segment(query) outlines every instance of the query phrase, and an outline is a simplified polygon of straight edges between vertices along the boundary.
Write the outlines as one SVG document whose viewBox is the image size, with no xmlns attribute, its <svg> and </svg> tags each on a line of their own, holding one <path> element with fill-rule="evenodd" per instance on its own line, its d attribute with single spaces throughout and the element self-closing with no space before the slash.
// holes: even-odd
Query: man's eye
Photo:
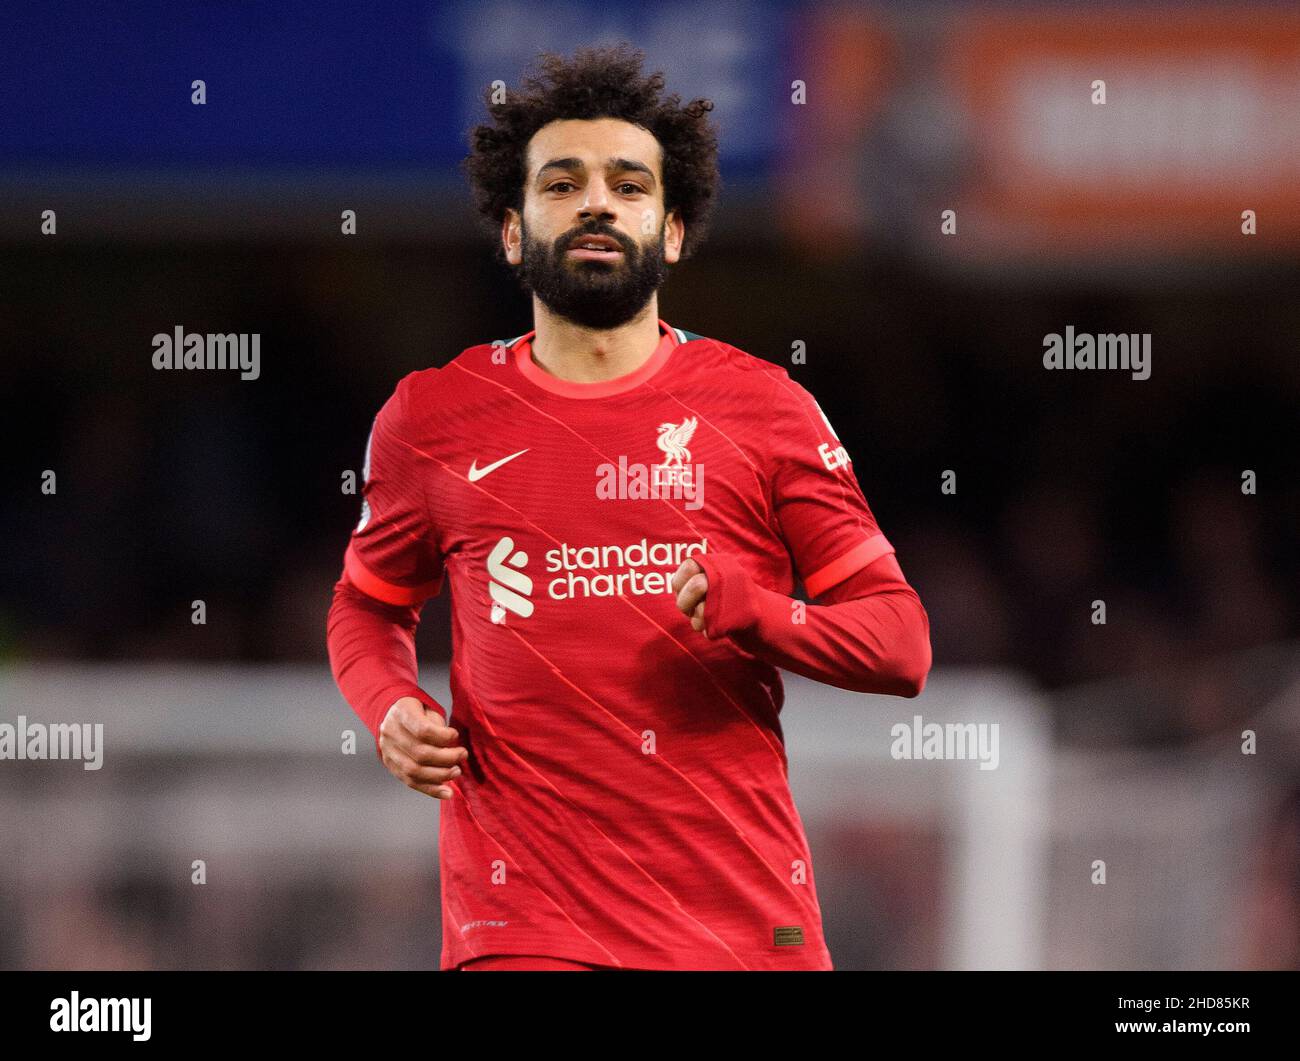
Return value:
<svg viewBox="0 0 1300 1061">
<path fill-rule="evenodd" d="M 624 182 L 619 186 L 622 188 L 631 188 L 634 194 L 645 191 L 640 186 L 630 182 Z"/>
<path fill-rule="evenodd" d="M 571 182 L 567 181 L 559 181 L 552 185 L 547 189 L 550 191 L 557 191 L 562 185 L 571 187 L 575 186 Z"/>
</svg>

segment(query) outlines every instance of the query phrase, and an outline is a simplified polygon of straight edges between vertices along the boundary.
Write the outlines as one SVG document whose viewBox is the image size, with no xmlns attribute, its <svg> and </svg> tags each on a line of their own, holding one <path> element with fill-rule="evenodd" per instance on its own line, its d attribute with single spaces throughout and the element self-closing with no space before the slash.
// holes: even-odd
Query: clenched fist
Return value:
<svg viewBox="0 0 1300 1061">
<path fill-rule="evenodd" d="M 380 726 L 379 743 L 382 760 L 391 773 L 409 787 L 439 799 L 452 798 L 453 790 L 449 783 L 461 774 L 461 765 L 468 757 L 468 750 L 457 745 L 458 731 L 443 724 L 445 720 L 415 697 L 402 697 L 391 706 Z"/>
<path fill-rule="evenodd" d="M 671 578 L 670 586 L 676 594 L 676 603 L 679 609 L 691 619 L 692 627 L 697 631 L 703 632 L 705 637 L 710 637 L 705 626 L 704 610 L 709 579 L 695 559 L 687 558 Z"/>
</svg>

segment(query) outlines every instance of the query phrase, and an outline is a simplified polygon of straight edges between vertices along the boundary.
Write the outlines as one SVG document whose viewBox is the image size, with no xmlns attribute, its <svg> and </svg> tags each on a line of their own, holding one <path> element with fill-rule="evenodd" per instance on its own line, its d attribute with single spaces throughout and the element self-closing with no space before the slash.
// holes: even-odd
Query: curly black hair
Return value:
<svg viewBox="0 0 1300 1061">
<path fill-rule="evenodd" d="M 698 98 L 683 106 L 677 93 L 661 98 L 664 82 L 663 72 L 642 75 L 643 53 L 624 43 L 611 47 L 577 48 L 572 61 L 548 51 L 539 55 L 540 74 L 524 77 L 520 91 L 508 93 L 505 102 L 493 103 L 494 89 L 488 88 L 484 98 L 494 124 L 475 126 L 470 132 L 470 153 L 461 165 L 470 182 L 478 212 L 496 239 L 500 257 L 500 229 L 507 207 L 523 213 L 526 145 L 538 130 L 553 120 L 613 117 L 639 125 L 654 135 L 662 147 L 665 212 L 677 210 L 686 229 L 680 258 L 687 258 L 703 240 L 720 182 L 717 135 L 707 116 L 714 103 Z"/>
</svg>

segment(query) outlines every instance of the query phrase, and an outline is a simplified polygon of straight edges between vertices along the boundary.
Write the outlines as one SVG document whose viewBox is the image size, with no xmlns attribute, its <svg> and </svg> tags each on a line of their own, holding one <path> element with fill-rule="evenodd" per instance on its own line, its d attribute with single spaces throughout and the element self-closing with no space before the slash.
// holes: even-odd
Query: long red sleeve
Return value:
<svg viewBox="0 0 1300 1061">
<path fill-rule="evenodd" d="M 345 576 L 335 584 L 333 601 L 327 618 L 327 642 L 333 675 L 344 697 L 374 737 L 378 754 L 379 728 L 388 710 L 397 699 L 406 696 L 416 697 L 429 708 L 442 713 L 444 724 L 448 714 L 445 708 L 419 687 L 415 640 L 420 607 L 387 604 L 371 597 L 356 588 Z"/>
<path fill-rule="evenodd" d="M 710 552 L 694 555 L 709 580 L 704 605 L 705 629 L 710 637 L 727 636 L 745 650 L 774 665 L 830 685 L 855 691 L 915 697 L 923 690 L 932 661 L 928 617 L 915 591 L 907 584 L 892 553 L 880 558 L 822 594 L 828 605 L 804 604 L 801 623 L 792 598 L 757 585 L 734 557 Z"/>
</svg>

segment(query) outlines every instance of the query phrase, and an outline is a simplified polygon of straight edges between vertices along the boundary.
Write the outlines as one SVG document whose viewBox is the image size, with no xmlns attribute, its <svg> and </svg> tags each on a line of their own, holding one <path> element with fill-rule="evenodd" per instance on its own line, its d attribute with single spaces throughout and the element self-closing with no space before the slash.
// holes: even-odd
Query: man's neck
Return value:
<svg viewBox="0 0 1300 1061">
<path fill-rule="evenodd" d="M 593 383 L 615 379 L 635 371 L 652 356 L 661 338 L 658 322 L 657 298 L 652 298 L 640 315 L 626 324 L 610 330 L 592 330 L 555 315 L 534 296 L 535 334 L 531 342 L 532 360 L 551 375 L 568 382 Z"/>
</svg>

